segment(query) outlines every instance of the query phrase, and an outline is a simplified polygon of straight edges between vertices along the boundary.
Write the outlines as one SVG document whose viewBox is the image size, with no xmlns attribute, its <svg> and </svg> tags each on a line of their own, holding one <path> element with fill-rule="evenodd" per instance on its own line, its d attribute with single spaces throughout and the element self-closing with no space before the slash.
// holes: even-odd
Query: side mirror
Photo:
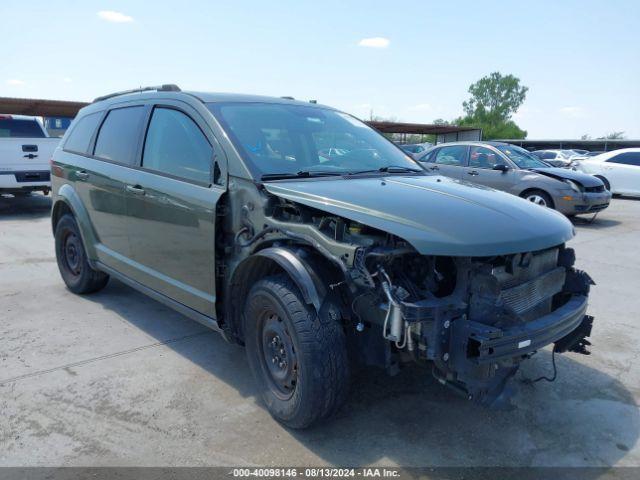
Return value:
<svg viewBox="0 0 640 480">
<path fill-rule="evenodd" d="M 508 171 L 509 169 L 509 167 L 507 165 L 503 164 L 496 164 L 493 168 L 493 170 L 495 170 L 503 172 L 503 173 Z"/>
</svg>

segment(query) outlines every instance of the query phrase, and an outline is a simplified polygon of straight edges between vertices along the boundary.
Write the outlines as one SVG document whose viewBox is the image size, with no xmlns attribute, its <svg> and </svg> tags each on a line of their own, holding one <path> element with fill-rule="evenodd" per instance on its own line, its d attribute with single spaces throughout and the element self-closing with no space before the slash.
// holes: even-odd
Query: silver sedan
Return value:
<svg viewBox="0 0 640 480">
<path fill-rule="evenodd" d="M 438 145 L 428 150 L 419 160 L 427 170 L 450 177 L 483 185 L 519 196 L 539 205 L 553 208 L 567 215 L 573 215 L 598 212 L 608 207 L 612 196 L 601 180 L 593 176 L 566 169 L 553 167 L 521 148 L 513 145 L 499 142 L 455 142 Z"/>
</svg>

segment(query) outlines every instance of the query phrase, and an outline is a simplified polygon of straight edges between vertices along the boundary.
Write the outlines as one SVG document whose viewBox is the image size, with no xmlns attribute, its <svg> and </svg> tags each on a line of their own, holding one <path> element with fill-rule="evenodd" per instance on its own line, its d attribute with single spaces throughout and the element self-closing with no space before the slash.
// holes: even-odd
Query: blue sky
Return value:
<svg viewBox="0 0 640 480">
<path fill-rule="evenodd" d="M 469 84 L 492 71 L 515 74 L 530 89 L 526 101 L 514 119 L 533 138 L 575 138 L 587 133 L 595 137 L 613 131 L 624 131 L 628 138 L 640 138 L 640 1 L 442 1 L 206 1 L 75 1 L 1 0 L 0 23 L 3 45 L 0 60 L 0 96 L 85 100 L 117 90 L 163 83 L 176 83 L 184 89 L 252 93 L 317 100 L 365 118 L 373 114 L 405 121 L 429 122 L 437 118 L 452 119 L 461 114 Z"/>
</svg>

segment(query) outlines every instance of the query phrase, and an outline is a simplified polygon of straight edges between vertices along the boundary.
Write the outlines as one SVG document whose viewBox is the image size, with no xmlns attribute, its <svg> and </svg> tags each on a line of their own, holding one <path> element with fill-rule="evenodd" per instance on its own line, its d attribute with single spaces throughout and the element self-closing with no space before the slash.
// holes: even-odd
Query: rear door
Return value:
<svg viewBox="0 0 640 480">
<path fill-rule="evenodd" d="M 140 147 L 146 107 L 139 104 L 128 105 L 115 107 L 106 112 L 90 114 L 82 118 L 75 126 L 64 146 L 65 151 L 78 154 L 74 159 L 74 166 L 68 175 L 86 208 L 99 243 L 96 246 L 98 258 L 102 263 L 124 274 L 131 274 L 130 260 L 131 252 L 127 233 L 128 220 L 126 215 L 125 188 L 129 178 L 134 172 L 133 167 Z M 86 148 L 84 135 L 74 135 L 86 129 L 90 131 L 96 124 L 100 124 L 99 130 L 90 142 L 88 158 L 82 155 Z"/>
<path fill-rule="evenodd" d="M 215 236 L 216 204 L 225 190 L 225 183 L 217 173 L 224 155 L 204 119 L 190 105 L 177 101 L 155 103 L 149 117 L 139 168 L 134 181 L 129 181 L 125 187 L 127 194 L 127 210 L 129 218 L 129 236 L 135 270 L 133 279 L 205 315 L 215 318 Z"/>
<path fill-rule="evenodd" d="M 513 167 L 506 171 L 494 170 L 495 165 L 501 165 L 510 166 L 499 153 L 490 148 L 483 146 L 471 146 L 469 152 L 469 158 L 467 166 L 463 168 L 463 179 L 499 190 L 510 191 L 515 181 L 514 177 L 515 173 Z"/>
<path fill-rule="evenodd" d="M 438 148 L 428 156 L 428 161 L 424 164 L 430 171 L 456 179 L 461 179 L 463 175 L 463 168 L 465 164 L 468 149 L 468 145 L 452 145 Z"/>
<path fill-rule="evenodd" d="M 637 195 L 640 194 L 640 152 L 624 152 L 610 158 L 603 163 L 603 172 L 605 176 L 609 181 L 612 189 L 616 193 Z"/>
</svg>

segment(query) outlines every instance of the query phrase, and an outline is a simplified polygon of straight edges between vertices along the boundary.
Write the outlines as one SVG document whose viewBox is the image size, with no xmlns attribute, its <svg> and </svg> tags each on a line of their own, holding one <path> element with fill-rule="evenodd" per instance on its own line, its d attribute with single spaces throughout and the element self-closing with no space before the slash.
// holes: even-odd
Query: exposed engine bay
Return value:
<svg viewBox="0 0 640 480">
<path fill-rule="evenodd" d="M 268 196 L 260 223 L 253 221 L 258 209 L 252 204 L 247 204 L 240 215 L 232 219 L 236 226 L 233 245 L 241 257 L 275 248 L 288 249 L 309 264 L 316 274 L 315 283 L 325 287 L 322 302 L 331 302 L 339 312 L 355 358 L 363 364 L 383 367 L 391 374 L 396 373 L 402 364 L 412 362 L 428 365 L 437 380 L 476 402 L 497 407 L 509 404 L 511 389 L 507 385 L 521 363 L 545 346 L 554 343 L 554 354 L 569 351 L 586 354 L 593 319 L 586 314 L 587 298 L 592 280 L 587 274 L 574 268 L 575 257 L 573 250 L 562 245 L 542 250 L 487 257 L 432 256 L 420 254 L 407 242 L 393 235 L 357 222 L 273 196 Z"/>
</svg>

